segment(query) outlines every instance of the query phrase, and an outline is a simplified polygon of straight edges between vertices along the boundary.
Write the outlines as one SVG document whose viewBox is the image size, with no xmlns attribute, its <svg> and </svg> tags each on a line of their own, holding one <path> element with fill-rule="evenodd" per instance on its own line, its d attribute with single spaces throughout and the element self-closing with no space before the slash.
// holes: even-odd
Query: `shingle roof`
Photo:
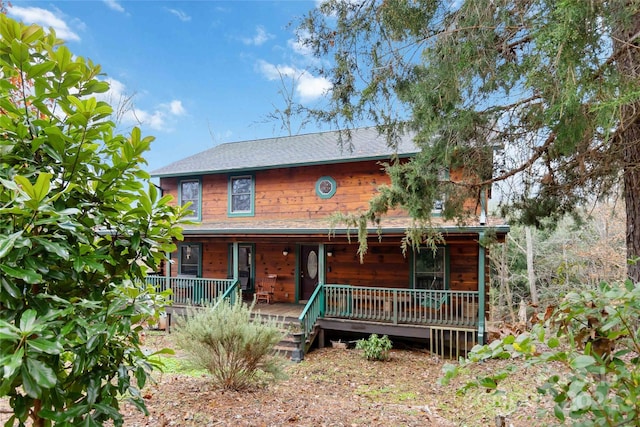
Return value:
<svg viewBox="0 0 640 427">
<path fill-rule="evenodd" d="M 375 127 L 355 129 L 351 131 L 351 140 L 344 142 L 343 147 L 340 146 L 340 132 L 336 131 L 226 143 L 218 145 L 210 149 L 172 163 L 164 167 L 152 171 L 151 175 L 157 177 L 182 176 L 194 174 L 255 170 L 302 165 L 338 163 L 356 160 L 372 159 L 388 159 L 395 151 L 387 145 L 385 136 L 378 134 Z M 396 152 L 401 157 L 417 153 L 419 150 L 413 142 L 412 135 L 407 134 L 400 140 Z"/>
</svg>

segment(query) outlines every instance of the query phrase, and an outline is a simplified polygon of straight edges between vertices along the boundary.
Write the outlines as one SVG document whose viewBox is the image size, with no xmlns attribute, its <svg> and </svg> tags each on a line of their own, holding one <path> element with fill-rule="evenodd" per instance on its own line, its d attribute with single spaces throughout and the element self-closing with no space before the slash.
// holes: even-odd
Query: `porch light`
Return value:
<svg viewBox="0 0 640 427">
<path fill-rule="evenodd" d="M 282 252 L 283 256 L 285 256 L 286 257 L 289 253 L 289 248 L 284 248 Z"/>
<path fill-rule="evenodd" d="M 327 251 L 327 257 L 332 257 L 333 255 L 333 250 L 332 248 L 328 248 Z"/>
</svg>

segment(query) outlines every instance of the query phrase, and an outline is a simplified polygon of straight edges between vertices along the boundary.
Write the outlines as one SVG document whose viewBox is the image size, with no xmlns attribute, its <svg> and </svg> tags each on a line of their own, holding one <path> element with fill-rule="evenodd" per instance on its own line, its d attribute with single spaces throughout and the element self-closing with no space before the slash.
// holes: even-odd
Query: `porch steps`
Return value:
<svg viewBox="0 0 640 427">
<path fill-rule="evenodd" d="M 284 357 L 290 360 L 294 360 L 296 355 L 299 350 L 299 345 L 297 341 L 290 332 L 273 348 L 275 353 Z"/>
<path fill-rule="evenodd" d="M 274 347 L 274 353 L 282 356 L 288 359 L 296 361 L 301 357 L 299 350 L 301 349 L 297 339 L 291 332 L 299 329 L 300 323 L 298 317 L 288 316 L 276 316 L 269 314 L 264 314 L 255 312 L 257 313 L 251 313 L 253 318 L 259 317 L 267 319 L 275 317 L 284 324 L 282 331 L 286 333 L 282 340 Z"/>
</svg>

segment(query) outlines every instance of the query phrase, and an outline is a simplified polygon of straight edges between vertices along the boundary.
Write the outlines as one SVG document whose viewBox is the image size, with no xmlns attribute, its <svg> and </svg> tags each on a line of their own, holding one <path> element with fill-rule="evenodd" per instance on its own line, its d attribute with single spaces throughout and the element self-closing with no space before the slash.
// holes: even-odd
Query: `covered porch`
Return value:
<svg viewBox="0 0 640 427">
<path fill-rule="evenodd" d="M 453 337 L 464 336 L 464 348 L 468 350 L 472 344 L 479 343 L 480 337 L 484 335 L 484 293 L 475 291 L 433 290 L 368 287 L 320 283 L 305 304 L 291 303 L 257 304 L 256 309 L 262 315 L 279 317 L 299 326 L 302 352 L 307 352 L 317 339 L 319 346 L 324 346 L 324 330 L 387 334 L 409 338 L 422 338 L 430 341 L 451 342 L 461 340 Z M 167 309 L 168 313 L 183 313 L 187 307 L 214 304 L 223 299 L 240 297 L 242 292 L 240 282 L 235 279 L 189 278 L 158 276 L 147 276 L 147 282 L 159 291 L 171 290 L 173 304 Z M 455 349 L 455 354 L 459 354 L 459 349 Z"/>
</svg>

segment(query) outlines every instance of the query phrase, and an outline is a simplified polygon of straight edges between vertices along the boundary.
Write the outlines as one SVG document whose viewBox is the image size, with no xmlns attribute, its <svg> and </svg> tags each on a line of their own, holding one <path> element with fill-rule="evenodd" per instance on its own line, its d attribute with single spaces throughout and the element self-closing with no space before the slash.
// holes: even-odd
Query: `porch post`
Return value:
<svg viewBox="0 0 640 427">
<path fill-rule="evenodd" d="M 236 281 L 240 278 L 238 277 L 239 273 L 239 246 L 238 242 L 233 242 L 232 247 L 233 257 L 232 255 L 233 263 L 232 269 L 233 271 L 233 279 Z"/>
<path fill-rule="evenodd" d="M 319 244 L 318 265 L 318 276 L 319 284 L 324 284 L 325 282 L 325 246 L 322 242 Z"/>
<path fill-rule="evenodd" d="M 482 243 L 484 239 L 484 232 L 479 232 L 479 246 L 478 269 L 478 342 L 480 344 L 485 344 L 485 252 L 485 248 Z"/>
</svg>

